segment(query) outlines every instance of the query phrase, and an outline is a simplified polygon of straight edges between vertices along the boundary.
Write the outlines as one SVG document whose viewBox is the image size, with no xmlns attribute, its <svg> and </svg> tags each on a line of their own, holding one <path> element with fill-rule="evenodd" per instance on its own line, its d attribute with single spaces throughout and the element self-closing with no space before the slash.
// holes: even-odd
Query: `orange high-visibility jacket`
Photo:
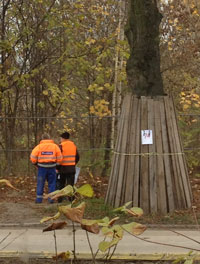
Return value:
<svg viewBox="0 0 200 264">
<path fill-rule="evenodd" d="M 76 159 L 76 156 L 77 148 L 75 144 L 71 141 L 67 139 L 68 140 L 66 140 L 61 143 L 61 147 L 62 151 L 63 159 L 61 163 L 62 166 L 69 166 L 74 165 L 75 167 L 76 161 L 75 163 Z"/>
<path fill-rule="evenodd" d="M 55 167 L 56 165 L 60 165 L 60 164 L 62 160 L 62 155 L 59 147 L 55 144 L 53 140 L 49 140 L 41 140 L 39 144 L 33 149 L 31 155 L 30 154 L 30 159 L 33 164 L 36 164 L 41 167 L 48 167 L 46 168 Z"/>
</svg>

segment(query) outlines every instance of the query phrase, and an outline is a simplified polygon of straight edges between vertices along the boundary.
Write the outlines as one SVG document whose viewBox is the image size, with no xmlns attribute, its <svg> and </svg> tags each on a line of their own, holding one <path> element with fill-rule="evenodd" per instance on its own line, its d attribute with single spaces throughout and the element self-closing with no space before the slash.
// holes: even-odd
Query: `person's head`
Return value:
<svg viewBox="0 0 200 264">
<path fill-rule="evenodd" d="M 70 134 L 67 132 L 65 132 L 60 135 L 61 139 L 61 140 L 65 140 L 70 138 Z"/>
<path fill-rule="evenodd" d="M 42 140 L 49 139 L 50 139 L 50 135 L 49 134 L 45 132 L 45 133 L 42 134 Z"/>
</svg>

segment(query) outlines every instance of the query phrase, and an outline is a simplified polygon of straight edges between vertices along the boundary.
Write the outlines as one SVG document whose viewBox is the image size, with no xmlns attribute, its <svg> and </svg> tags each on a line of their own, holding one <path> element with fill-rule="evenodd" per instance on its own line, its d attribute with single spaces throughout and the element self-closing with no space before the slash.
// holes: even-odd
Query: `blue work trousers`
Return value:
<svg viewBox="0 0 200 264">
<path fill-rule="evenodd" d="M 41 203 L 43 199 L 43 195 L 45 183 L 46 179 L 48 183 L 48 189 L 49 193 L 55 191 L 56 189 L 56 171 L 55 167 L 53 168 L 48 168 L 38 167 L 37 185 L 37 194 L 36 201 L 37 203 Z M 51 204 L 53 201 L 54 200 L 48 199 Z"/>
</svg>

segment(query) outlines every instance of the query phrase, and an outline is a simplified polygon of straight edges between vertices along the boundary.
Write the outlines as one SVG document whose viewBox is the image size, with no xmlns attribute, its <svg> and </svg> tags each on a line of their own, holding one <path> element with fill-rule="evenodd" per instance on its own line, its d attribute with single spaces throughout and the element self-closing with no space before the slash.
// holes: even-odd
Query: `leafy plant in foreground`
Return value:
<svg viewBox="0 0 200 264">
<path fill-rule="evenodd" d="M 68 224 L 65 222 L 54 222 L 59 219 L 61 215 L 64 215 L 67 219 L 72 221 L 73 235 L 73 263 L 76 263 L 77 258 L 76 253 L 76 234 L 75 223 L 78 223 L 83 230 L 85 230 L 87 239 L 91 253 L 92 262 L 95 264 L 97 257 L 100 252 L 103 254 L 103 258 L 106 262 L 111 260 L 114 254 L 118 244 L 121 239 L 123 239 L 124 231 L 135 237 L 148 243 L 158 244 L 161 245 L 187 249 L 191 251 L 187 255 L 175 260 L 174 264 L 180 263 L 183 264 L 193 264 L 196 256 L 192 251 L 200 251 L 200 250 L 189 247 L 185 247 L 180 245 L 175 245 L 167 243 L 162 243 L 139 237 L 146 229 L 146 226 L 136 222 L 132 222 L 124 224 L 117 224 L 117 220 L 121 220 L 120 217 L 115 217 L 111 219 L 106 216 L 101 219 L 85 219 L 84 216 L 86 205 L 82 200 L 83 197 L 91 198 L 94 193 L 92 188 L 88 183 L 79 188 L 73 187 L 69 185 L 62 189 L 49 194 L 45 198 L 51 197 L 54 200 L 61 196 L 67 196 L 76 198 L 70 204 L 58 206 L 58 212 L 53 216 L 49 217 L 45 217 L 39 222 L 44 223 L 50 221 L 52 221 L 51 225 L 42 230 L 43 232 L 50 231 L 54 231 L 55 247 L 55 252 L 56 254 L 53 258 L 57 264 L 58 259 L 68 260 L 71 254 L 69 251 L 58 254 L 57 251 L 56 235 L 55 230 L 65 228 Z M 127 202 L 126 204 L 113 210 L 114 213 L 124 213 L 133 217 L 139 217 L 143 215 L 143 209 L 136 207 L 129 208 L 132 202 Z M 101 232 L 104 236 L 104 239 L 99 243 L 97 251 L 95 253 L 90 240 L 89 233 L 98 234 Z M 172 230 L 168 230 L 174 233 L 198 244 L 200 244 L 199 242 L 179 232 Z"/>
<path fill-rule="evenodd" d="M 105 261 L 107 261 L 111 259 L 116 249 L 119 242 L 123 238 L 124 232 L 127 232 L 137 236 L 141 234 L 146 230 L 146 226 L 135 222 L 130 223 L 121 225 L 115 224 L 119 219 L 119 217 L 115 217 L 112 219 L 106 216 L 101 219 L 87 219 L 83 218 L 86 206 L 86 203 L 81 201 L 83 197 L 87 197 L 91 198 L 94 193 L 92 188 L 90 184 L 85 184 L 79 188 L 73 187 L 69 185 L 62 189 L 51 193 L 45 196 L 45 198 L 50 198 L 54 200 L 62 196 L 75 197 L 75 199 L 70 204 L 58 206 L 58 211 L 55 215 L 51 217 L 47 217 L 43 218 L 40 222 L 42 223 L 52 221 L 53 223 L 49 226 L 43 230 L 43 232 L 50 231 L 54 231 L 55 246 L 55 250 L 56 256 L 52 258 L 54 258 L 56 262 L 60 258 L 67 260 L 70 256 L 69 251 L 58 254 L 57 249 L 55 230 L 65 228 L 67 224 L 66 222 L 55 222 L 62 214 L 68 219 L 72 221 L 73 233 L 73 260 L 75 264 L 77 258 L 76 253 L 76 240 L 75 233 L 76 231 L 74 223 L 79 223 L 81 228 L 85 230 L 87 239 L 91 253 L 92 261 L 94 263 L 96 263 L 96 259 L 99 252 L 103 252 Z M 123 206 L 119 208 L 115 209 L 115 212 L 123 212 L 133 216 L 140 217 L 143 213 L 143 209 L 135 207 L 131 208 L 127 208 L 131 203 L 130 201 Z M 104 236 L 104 240 L 99 243 L 97 251 L 95 253 L 92 247 L 89 236 L 89 233 L 99 234 L 100 230 Z"/>
</svg>

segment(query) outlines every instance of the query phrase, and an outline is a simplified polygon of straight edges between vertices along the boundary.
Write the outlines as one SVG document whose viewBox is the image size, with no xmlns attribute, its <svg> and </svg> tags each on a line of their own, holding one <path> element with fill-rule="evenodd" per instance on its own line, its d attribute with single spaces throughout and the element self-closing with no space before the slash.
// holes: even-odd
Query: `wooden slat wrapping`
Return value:
<svg viewBox="0 0 200 264">
<path fill-rule="evenodd" d="M 155 143 L 157 156 L 157 170 L 156 168 L 157 174 L 157 191 L 158 211 L 162 213 L 163 213 L 167 211 L 167 204 L 166 189 L 165 174 L 164 170 L 163 153 L 163 143 L 161 129 L 161 123 L 160 106 L 160 102 L 159 100 L 155 100 L 154 102 L 155 120 L 155 133 L 156 141 Z"/>
<path fill-rule="evenodd" d="M 134 183 L 134 174 L 135 158 L 137 158 L 133 155 L 129 155 L 127 158 L 128 163 L 127 174 L 127 178 L 125 188 L 125 201 L 133 201 L 133 193 L 135 188 Z M 130 134 L 129 132 L 130 137 L 129 138 L 128 153 L 135 153 L 136 151 L 136 128 L 131 125 L 130 128 Z M 138 108 L 138 98 L 135 97 L 134 99 L 133 97 L 132 112 L 130 116 L 130 121 L 135 122 L 136 120 L 139 109 Z"/>
<path fill-rule="evenodd" d="M 149 151 L 150 155 L 149 156 L 149 177 L 150 197 L 150 212 L 152 213 L 156 213 L 158 209 L 157 202 L 157 175 L 156 171 L 157 163 L 156 155 L 153 154 L 156 153 L 155 144 L 155 121 L 154 104 L 153 99 L 149 99 L 148 102 L 148 129 L 152 130 L 153 136 L 153 144 L 151 145 L 149 145 Z"/>
<path fill-rule="evenodd" d="M 178 168 L 177 159 L 177 155 L 174 155 L 174 153 L 177 153 L 176 147 L 174 139 L 174 133 L 170 109 L 168 97 L 167 97 L 165 98 L 164 99 L 164 105 L 166 112 L 166 117 L 168 133 L 169 143 L 169 152 L 171 155 L 171 160 L 172 166 L 171 164 L 172 174 L 172 178 L 173 190 L 174 198 L 175 208 L 181 208 L 182 206 L 182 199 L 183 201 L 181 189 L 179 182 L 179 177 L 180 173 Z"/>
<path fill-rule="evenodd" d="M 175 130 L 177 126 L 177 124 L 173 122 L 174 111 L 175 110 L 171 108 L 170 100 L 168 98 L 167 102 L 169 114 L 169 116 L 168 120 L 171 124 L 171 130 L 170 132 L 172 136 L 172 143 L 173 145 L 171 146 L 172 152 L 172 159 L 174 160 L 176 168 L 176 172 L 174 172 L 175 184 L 176 188 L 176 192 L 178 192 L 179 196 L 178 198 L 179 204 L 177 208 L 185 208 L 186 206 L 186 200 L 185 200 L 183 184 L 181 178 L 181 172 L 179 164 L 179 157 L 181 154 L 182 153 L 178 151 L 177 145 L 177 141 L 178 139 L 175 134 L 176 133 Z"/>
<path fill-rule="evenodd" d="M 181 175 L 180 180 L 181 178 L 184 192 L 185 201 L 186 203 L 185 207 L 190 207 L 191 205 L 191 201 L 190 190 L 188 182 L 188 173 L 185 169 L 185 165 L 184 156 L 183 150 L 181 146 L 179 133 L 178 130 L 176 117 L 175 113 L 174 108 L 173 100 L 170 101 L 171 110 L 173 110 L 170 112 L 174 113 L 172 116 L 172 121 L 174 125 L 174 134 L 176 142 L 177 149 L 177 153 L 181 153 L 178 155 L 178 162 L 180 169 Z"/>
<path fill-rule="evenodd" d="M 141 143 L 141 137 L 140 126 L 140 122 L 141 110 L 140 112 L 141 106 L 141 100 L 138 100 L 138 108 L 137 117 L 135 122 L 135 126 L 132 125 L 134 130 L 134 127 L 136 131 L 135 134 L 136 134 L 135 141 L 135 152 L 132 153 L 135 154 L 135 161 L 133 173 L 134 173 L 133 186 L 134 186 L 133 193 L 133 205 L 135 206 L 139 206 L 139 191 L 140 169 L 139 171 L 140 165 L 140 157 L 141 147 L 140 149 Z"/>
<path fill-rule="evenodd" d="M 106 197 L 106 203 L 116 207 L 120 206 L 129 201 L 133 200 L 133 206 L 138 206 L 142 207 L 145 213 L 155 213 L 159 212 L 164 213 L 172 212 L 176 209 L 185 209 L 191 206 L 192 195 L 186 163 L 179 134 L 174 104 L 172 98 L 167 96 L 147 97 L 138 98 L 131 94 L 124 98 L 115 150 L 113 155 L 112 166 Z M 141 138 L 141 130 L 152 130 L 153 136 L 153 144 L 146 145 L 142 145 Z"/>
<path fill-rule="evenodd" d="M 124 106 L 126 110 L 125 113 L 124 117 L 125 121 L 122 133 L 122 138 L 123 140 L 121 142 L 121 154 L 119 158 L 120 165 L 119 168 L 119 175 L 117 185 L 116 191 L 116 195 L 115 199 L 114 206 L 117 207 L 122 203 L 123 203 L 121 199 L 122 197 L 122 186 L 124 178 L 124 175 L 125 161 L 127 158 L 127 156 L 123 154 L 127 153 L 126 152 L 127 146 L 129 143 L 127 140 L 128 124 L 129 116 L 129 112 L 131 104 L 131 96 L 129 96 L 127 100 L 127 102 L 125 106 Z"/>
<path fill-rule="evenodd" d="M 149 156 L 145 154 L 149 152 L 148 149 L 148 145 L 141 145 L 141 154 L 143 153 L 146 155 L 141 155 L 140 160 L 141 158 L 140 167 L 140 207 L 147 213 L 149 213 L 149 203 L 150 199 L 149 194 L 149 181 L 148 160 Z M 147 130 L 148 128 L 148 114 L 147 116 L 148 108 L 147 99 L 146 97 L 142 97 L 141 100 L 141 126 L 140 130 Z"/>
<path fill-rule="evenodd" d="M 112 162 L 111 173 L 112 177 L 110 177 L 108 185 L 108 190 L 106 194 L 106 197 L 105 202 L 110 204 L 110 205 L 114 206 L 115 200 L 116 189 L 119 175 L 118 174 L 120 164 L 119 159 L 120 159 L 120 155 L 114 153 L 112 160 Z M 115 152 L 117 153 L 121 151 L 121 143 L 123 139 L 122 137 L 123 133 L 124 126 L 125 120 L 125 114 L 126 108 L 125 106 L 127 102 L 128 98 L 129 97 L 125 97 L 123 102 L 120 120 L 119 121 L 119 128 L 116 143 L 115 148 Z"/>
<path fill-rule="evenodd" d="M 165 174 L 166 182 L 166 188 L 168 200 L 168 210 L 169 212 L 173 212 L 175 208 L 174 199 L 173 186 L 172 177 L 173 173 L 172 175 L 171 164 L 171 156 L 169 155 L 168 154 L 170 150 L 169 149 L 169 137 L 167 129 L 166 115 L 164 105 L 162 101 L 160 104 L 161 122 L 162 135 L 163 143 L 163 154 Z"/>
</svg>

